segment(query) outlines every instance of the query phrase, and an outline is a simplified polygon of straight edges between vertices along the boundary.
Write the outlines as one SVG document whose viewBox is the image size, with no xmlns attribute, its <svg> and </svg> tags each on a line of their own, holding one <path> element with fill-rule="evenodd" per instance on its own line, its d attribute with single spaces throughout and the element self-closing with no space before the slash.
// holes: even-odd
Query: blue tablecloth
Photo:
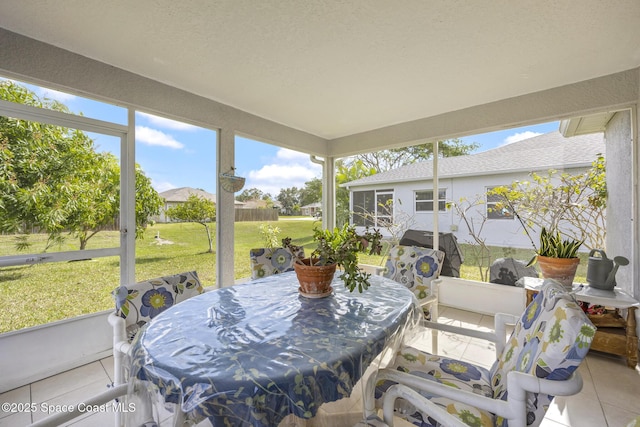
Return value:
<svg viewBox="0 0 640 427">
<path fill-rule="evenodd" d="M 146 381 L 159 391 L 166 402 L 178 404 L 189 420 L 199 421 L 209 417 L 214 426 L 276 426 L 288 413 L 307 419 L 315 416 L 320 404 L 347 397 L 366 369 L 385 347 L 397 343 L 406 329 L 420 322 L 421 312 L 412 293 L 400 284 L 377 276 L 371 278 L 371 287 L 363 293 L 350 293 L 336 276 L 333 283 L 334 293 L 327 298 L 311 299 L 299 296 L 297 277 L 292 272 L 209 292 L 185 301 L 160 314 L 139 334 L 132 347 L 131 377 Z"/>
</svg>

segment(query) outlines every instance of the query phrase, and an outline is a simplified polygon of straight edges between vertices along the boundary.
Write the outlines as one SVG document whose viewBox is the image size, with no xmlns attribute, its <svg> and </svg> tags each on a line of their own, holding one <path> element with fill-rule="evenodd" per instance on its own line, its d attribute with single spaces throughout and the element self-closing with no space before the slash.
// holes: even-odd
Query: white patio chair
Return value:
<svg viewBox="0 0 640 427">
<path fill-rule="evenodd" d="M 414 293 L 424 312 L 426 319 L 431 319 L 436 322 L 439 316 L 438 303 L 438 284 L 436 280 L 439 276 L 445 256 L 443 251 L 422 247 L 414 246 L 396 245 L 390 249 L 382 275 L 404 285 Z M 437 353 L 437 330 L 432 332 L 432 352 Z"/>
<path fill-rule="evenodd" d="M 115 299 L 116 310 L 107 317 L 113 328 L 114 388 L 127 383 L 126 358 L 131 347 L 131 342 L 142 327 L 163 311 L 180 302 L 205 292 L 195 271 L 191 271 L 144 281 L 131 285 L 117 287 L 112 293 Z M 123 421 L 121 414 L 116 414 L 116 426 L 121 426 Z"/>
<path fill-rule="evenodd" d="M 565 292 L 561 285 L 553 281 L 549 281 L 519 319 L 509 315 L 497 315 L 495 333 L 489 333 L 429 322 L 431 327 L 495 341 L 498 358 L 490 370 L 466 362 L 430 354 L 408 346 L 402 347 L 390 367 L 381 370 L 367 382 L 365 398 L 365 416 L 379 424 L 393 426 L 393 415 L 398 416 L 416 425 L 459 426 L 463 420 L 469 425 L 522 427 L 539 425 L 554 396 L 566 396 L 578 393 L 582 387 L 582 380 L 577 369 L 588 351 L 596 329 L 571 295 Z M 517 320 L 511 337 L 505 342 L 506 325 L 509 320 Z M 383 408 L 384 423 L 375 415 L 374 387 L 379 406 Z M 391 387 L 401 383 L 402 387 Z"/>
</svg>

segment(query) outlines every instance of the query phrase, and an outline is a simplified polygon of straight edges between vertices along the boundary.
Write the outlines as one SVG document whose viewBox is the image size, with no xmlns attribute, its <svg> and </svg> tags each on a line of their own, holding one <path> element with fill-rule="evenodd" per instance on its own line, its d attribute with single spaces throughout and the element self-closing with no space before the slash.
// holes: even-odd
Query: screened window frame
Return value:
<svg viewBox="0 0 640 427">
<path fill-rule="evenodd" d="M 433 189 L 425 189 L 421 190 L 414 190 L 414 206 L 415 212 L 433 212 L 434 201 L 433 198 Z M 443 188 L 438 188 L 438 212 L 446 212 L 446 199 L 447 187 Z M 422 199 L 418 200 L 418 193 L 427 193 L 427 198 Z M 427 208 L 419 208 L 419 204 L 423 205 Z"/>
<path fill-rule="evenodd" d="M 120 183 L 121 187 L 120 198 L 120 218 L 121 238 L 119 247 L 84 250 L 13 255 L 4 256 L 0 257 L 0 266 L 4 267 L 55 262 L 64 262 L 92 258 L 120 256 L 120 277 L 122 283 L 132 282 L 134 278 L 135 257 L 135 156 L 131 129 L 133 111 L 129 109 L 129 125 L 122 125 L 97 119 L 16 103 L 0 99 L 0 115 L 13 118 L 57 126 L 116 137 L 120 139 Z"/>
<path fill-rule="evenodd" d="M 500 196 L 492 196 L 496 198 L 495 200 L 490 200 L 489 191 L 493 190 L 494 188 L 501 187 L 508 184 L 503 185 L 485 186 L 485 194 L 484 192 L 485 200 L 485 205 L 486 207 L 485 212 L 487 220 L 497 220 L 501 221 L 506 220 L 511 220 L 515 219 L 515 215 L 503 215 L 496 213 L 495 205 L 502 200 L 497 200 Z"/>
<path fill-rule="evenodd" d="M 366 227 L 380 227 L 388 225 L 394 219 L 394 207 L 393 203 L 394 193 L 394 189 L 373 189 L 369 190 L 351 191 L 351 209 L 350 216 L 351 224 L 355 226 Z M 391 200 L 390 206 L 386 211 L 383 205 L 387 206 L 388 200 Z M 362 201 L 366 209 L 361 209 L 360 198 L 362 195 Z M 386 225 L 383 221 L 387 221 Z"/>
</svg>

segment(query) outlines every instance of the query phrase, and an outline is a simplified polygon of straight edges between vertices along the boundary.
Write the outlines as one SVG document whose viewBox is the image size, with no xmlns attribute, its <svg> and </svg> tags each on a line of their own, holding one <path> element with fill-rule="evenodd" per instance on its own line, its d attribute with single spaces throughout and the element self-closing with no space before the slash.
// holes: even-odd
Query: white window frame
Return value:
<svg viewBox="0 0 640 427">
<path fill-rule="evenodd" d="M 415 212 L 433 212 L 434 210 L 433 189 L 423 189 L 419 190 L 414 190 L 414 204 Z M 438 202 L 439 212 L 446 212 L 446 188 L 438 188 Z M 427 197 L 430 192 L 431 198 L 418 199 L 420 193 L 426 193 Z M 427 204 L 426 208 L 419 208 L 419 204 Z"/>
<path fill-rule="evenodd" d="M 394 213 L 394 208 L 393 203 L 391 203 L 390 212 L 381 206 L 381 200 L 389 200 L 393 201 L 394 197 L 394 189 L 383 189 L 357 190 L 351 191 L 351 205 L 350 222 L 352 225 L 365 227 L 366 226 L 378 227 L 388 225 L 393 221 Z M 362 215 L 357 211 L 354 201 L 356 197 L 356 193 L 372 193 L 374 206 L 373 211 L 367 211 L 366 216 Z M 361 221 L 356 221 L 356 218 L 361 218 Z"/>
<path fill-rule="evenodd" d="M 107 135 L 120 138 L 120 180 L 121 184 L 120 201 L 120 246 L 115 248 L 108 248 L 88 250 L 14 255 L 0 257 L 0 267 L 55 262 L 62 262 L 92 258 L 120 256 L 120 277 L 121 283 L 134 283 L 135 271 L 135 149 L 134 138 L 135 112 L 129 108 L 128 120 L 129 125 L 127 126 L 82 116 L 64 113 L 3 100 L 0 100 L 0 115 L 8 117 L 70 128 L 98 134 Z"/>
</svg>

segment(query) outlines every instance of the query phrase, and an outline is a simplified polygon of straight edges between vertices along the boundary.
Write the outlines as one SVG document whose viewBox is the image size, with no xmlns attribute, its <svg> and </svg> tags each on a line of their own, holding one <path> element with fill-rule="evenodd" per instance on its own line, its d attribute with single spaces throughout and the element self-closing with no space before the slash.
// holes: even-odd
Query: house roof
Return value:
<svg viewBox="0 0 640 427">
<path fill-rule="evenodd" d="M 216 203 L 216 195 L 210 193 L 203 190 L 189 187 L 181 187 L 172 189 L 159 193 L 159 196 L 163 198 L 167 202 L 186 202 L 190 195 L 196 195 L 202 198 L 202 197 L 215 203 Z"/>
<path fill-rule="evenodd" d="M 461 156 L 442 158 L 438 160 L 438 178 L 450 178 L 470 176 L 503 174 L 524 171 L 528 172 L 552 169 L 587 167 L 595 160 L 597 155 L 605 153 L 604 134 L 598 133 L 564 138 L 559 132 L 556 131 L 530 138 L 479 153 Z M 346 183 L 344 186 L 351 187 L 399 182 L 429 180 L 433 178 L 433 162 L 429 160 L 408 165 L 392 170 L 380 173 Z"/>
<path fill-rule="evenodd" d="M 323 205 L 319 202 L 315 202 L 310 204 L 308 204 L 300 207 L 303 208 L 321 208 L 322 206 Z"/>
<path fill-rule="evenodd" d="M 161 0 L 114 1 L 94 0 L 75 1 L 65 8 L 57 1 L 1 0 L 0 5 L 0 27 L 162 83 L 326 139 L 342 137 L 550 89 L 640 67 L 638 51 L 640 2 L 636 0 L 605 0 L 465 1 L 436 0 L 404 2 L 353 0 L 291 1 L 220 0 L 189 3 Z M 0 51 L 15 49 L 8 41 Z"/>
</svg>

